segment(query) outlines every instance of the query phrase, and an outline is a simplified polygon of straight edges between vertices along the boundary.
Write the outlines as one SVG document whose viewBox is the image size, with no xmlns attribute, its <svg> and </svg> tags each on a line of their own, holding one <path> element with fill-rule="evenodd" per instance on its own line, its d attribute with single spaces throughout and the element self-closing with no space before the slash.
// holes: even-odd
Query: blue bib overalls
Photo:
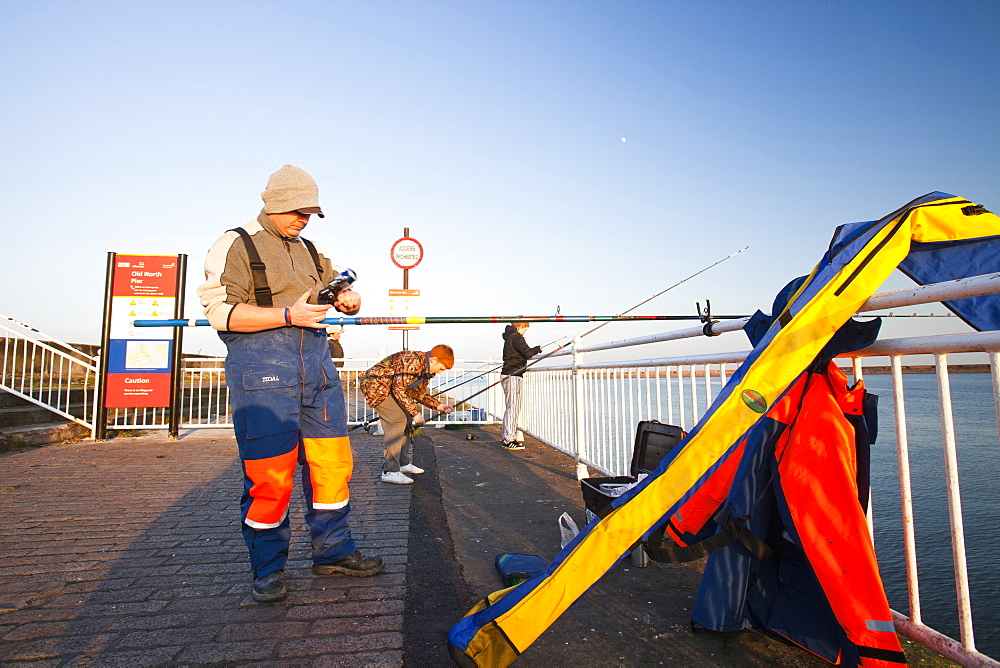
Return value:
<svg viewBox="0 0 1000 668">
<path fill-rule="evenodd" d="M 301 481 L 307 509 L 305 517 L 311 531 L 314 564 L 329 564 L 351 555 L 356 549 L 348 524 L 349 506 L 348 484 L 354 465 L 347 431 L 345 406 L 339 375 L 330 358 L 325 329 L 284 327 L 260 332 L 218 332 L 228 349 L 225 367 L 233 414 L 234 429 L 244 472 L 244 490 L 241 502 L 242 527 L 255 579 L 285 567 L 291 534 L 288 513 L 296 463 L 302 464 Z"/>
</svg>

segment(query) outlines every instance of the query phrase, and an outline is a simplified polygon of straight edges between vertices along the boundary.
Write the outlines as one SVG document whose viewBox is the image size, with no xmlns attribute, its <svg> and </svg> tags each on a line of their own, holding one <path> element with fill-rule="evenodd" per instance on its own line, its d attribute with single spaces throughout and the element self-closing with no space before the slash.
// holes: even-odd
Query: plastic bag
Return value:
<svg viewBox="0 0 1000 668">
<path fill-rule="evenodd" d="M 560 529 L 561 539 L 561 548 L 565 547 L 570 542 L 574 539 L 579 532 L 579 529 L 576 523 L 568 513 L 564 512 L 558 519 L 558 524 Z"/>
</svg>

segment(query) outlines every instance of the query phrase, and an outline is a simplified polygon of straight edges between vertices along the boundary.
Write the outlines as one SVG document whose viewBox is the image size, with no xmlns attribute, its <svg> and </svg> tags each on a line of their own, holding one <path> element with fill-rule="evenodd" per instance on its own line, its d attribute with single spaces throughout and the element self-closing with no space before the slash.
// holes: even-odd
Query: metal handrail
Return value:
<svg viewBox="0 0 1000 668">
<path fill-rule="evenodd" d="M 2 366 L 0 370 L 0 388 L 15 396 L 92 430 L 94 425 L 97 367 L 93 357 L 75 347 L 1 314 L 0 333 L 3 340 Z"/>
<path fill-rule="evenodd" d="M 232 419 L 229 404 L 229 392 L 225 382 L 224 358 L 185 358 L 182 370 L 185 381 L 182 386 L 180 407 L 181 413 L 180 427 L 188 429 L 232 427 Z M 429 426 L 458 424 L 481 425 L 495 423 L 504 406 L 499 391 L 492 391 L 476 398 L 475 405 L 460 406 L 458 411 L 449 415 L 441 415 L 422 406 L 422 412 Z M 359 380 L 366 368 L 379 358 L 346 358 L 346 364 L 340 371 L 348 417 L 348 426 L 360 425 L 377 416 L 374 410 L 368 406 L 359 388 Z M 481 385 L 490 384 L 499 376 L 494 372 L 484 372 L 483 367 L 497 366 L 495 361 L 459 360 L 455 368 L 439 374 L 433 381 L 432 391 L 442 387 L 444 392 L 441 397 L 443 401 L 462 404 L 462 398 L 473 392 L 467 384 L 461 391 L 449 392 L 448 388 L 456 387 L 467 377 L 475 379 L 481 377 Z M 166 416 L 161 409 L 142 409 L 118 409 L 109 413 L 112 423 L 108 429 L 166 429 Z"/>
</svg>

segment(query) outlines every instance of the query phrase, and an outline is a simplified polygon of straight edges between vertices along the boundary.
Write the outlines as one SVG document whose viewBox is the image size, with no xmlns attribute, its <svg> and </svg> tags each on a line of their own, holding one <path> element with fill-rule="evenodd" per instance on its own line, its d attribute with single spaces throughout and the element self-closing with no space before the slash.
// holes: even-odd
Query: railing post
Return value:
<svg viewBox="0 0 1000 668">
<path fill-rule="evenodd" d="M 572 369 L 572 377 L 574 393 L 574 419 L 575 451 L 576 471 L 578 480 L 590 477 L 588 467 L 581 460 L 585 443 L 585 413 L 583 381 L 580 375 L 579 365 L 582 363 L 583 353 L 578 351 L 581 338 L 577 336 L 573 342 Z"/>
<path fill-rule="evenodd" d="M 171 384 L 169 403 L 168 440 L 177 440 L 179 436 L 179 428 L 181 420 L 184 377 L 182 345 L 184 327 L 175 327 L 172 335 Z M 177 258 L 177 272 L 175 290 L 176 295 L 174 313 L 174 319 L 182 319 L 185 307 L 184 300 L 186 285 L 186 254 L 179 254 Z"/>
<path fill-rule="evenodd" d="M 966 550 L 959 484 L 959 475 L 947 356 L 945 353 L 935 353 L 935 362 L 938 385 L 942 438 L 944 449 L 945 473 L 947 484 L 949 515 L 951 523 L 951 537 L 955 577 L 960 636 L 962 646 L 969 651 L 976 651 L 971 612 L 971 606 L 966 558 Z"/>
</svg>

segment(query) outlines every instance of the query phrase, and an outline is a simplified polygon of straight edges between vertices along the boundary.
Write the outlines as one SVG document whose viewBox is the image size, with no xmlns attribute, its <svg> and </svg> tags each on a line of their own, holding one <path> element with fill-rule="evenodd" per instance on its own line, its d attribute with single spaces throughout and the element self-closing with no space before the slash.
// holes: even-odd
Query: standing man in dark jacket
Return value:
<svg viewBox="0 0 1000 668">
<path fill-rule="evenodd" d="M 505 409 L 502 424 L 502 447 L 508 450 L 523 450 L 524 446 L 517 440 L 517 423 L 520 404 L 520 392 L 523 373 L 531 357 L 542 352 L 541 346 L 529 347 L 524 337 L 529 325 L 525 320 L 508 325 L 503 334 L 504 344 L 502 356 L 501 385 L 505 395 Z"/>
</svg>

